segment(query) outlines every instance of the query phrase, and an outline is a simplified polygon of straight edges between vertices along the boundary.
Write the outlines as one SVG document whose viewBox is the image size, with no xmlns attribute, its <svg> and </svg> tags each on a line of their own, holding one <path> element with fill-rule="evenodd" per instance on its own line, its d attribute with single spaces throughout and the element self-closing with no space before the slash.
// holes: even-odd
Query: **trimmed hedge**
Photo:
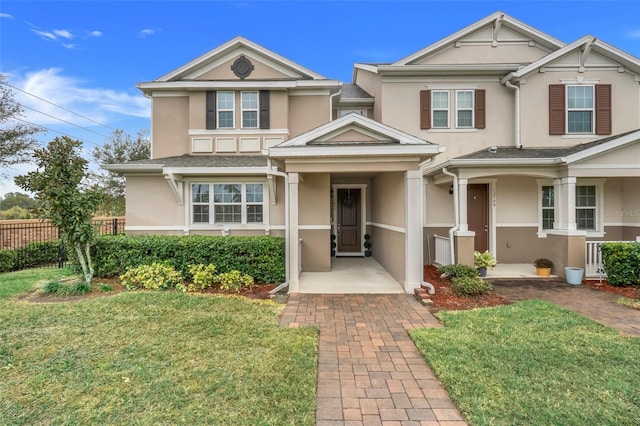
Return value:
<svg viewBox="0 0 640 426">
<path fill-rule="evenodd" d="M 600 247 L 602 255 L 604 270 L 607 275 L 607 282 L 613 286 L 619 286 L 640 285 L 640 242 L 604 242 Z"/>
<path fill-rule="evenodd" d="M 34 242 L 20 248 L 14 249 L 6 249 L 0 250 L 0 272 L 7 272 L 15 270 L 25 269 L 58 263 L 59 249 L 60 240 L 50 240 L 52 241 Z"/>
<path fill-rule="evenodd" d="M 92 259 L 97 277 L 114 277 L 125 273 L 128 269 L 156 262 L 162 262 L 172 266 L 186 277 L 190 277 L 189 266 L 197 264 L 214 264 L 220 274 L 237 270 L 253 277 L 257 283 L 279 283 L 285 281 L 285 242 L 283 238 L 266 236 L 172 236 L 144 235 L 128 236 L 124 235 L 112 236 L 105 235 L 98 237 L 92 248 Z"/>
</svg>

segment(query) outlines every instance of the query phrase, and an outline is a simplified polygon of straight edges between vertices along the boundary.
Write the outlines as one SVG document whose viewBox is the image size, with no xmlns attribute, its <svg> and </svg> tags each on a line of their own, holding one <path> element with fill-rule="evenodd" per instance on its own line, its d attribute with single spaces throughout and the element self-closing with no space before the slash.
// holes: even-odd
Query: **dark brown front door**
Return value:
<svg viewBox="0 0 640 426">
<path fill-rule="evenodd" d="M 338 239 L 338 252 L 361 252 L 362 248 L 361 235 L 361 230 L 360 189 L 338 189 L 337 199 L 338 203 L 337 210 L 338 220 L 337 224 L 338 232 L 337 241 Z"/>
<path fill-rule="evenodd" d="M 467 190 L 467 211 L 469 231 L 475 232 L 475 240 L 474 249 L 483 252 L 488 249 L 488 229 L 489 225 L 488 220 L 488 184 L 469 184 Z"/>
</svg>

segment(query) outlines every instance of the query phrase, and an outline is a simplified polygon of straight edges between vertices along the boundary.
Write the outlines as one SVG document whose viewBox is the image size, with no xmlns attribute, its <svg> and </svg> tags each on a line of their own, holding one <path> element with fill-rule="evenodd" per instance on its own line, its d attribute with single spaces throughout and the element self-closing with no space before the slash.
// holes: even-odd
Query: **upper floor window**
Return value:
<svg viewBox="0 0 640 426">
<path fill-rule="evenodd" d="M 612 131 L 612 101 L 611 96 L 612 92 L 611 85 L 607 84 L 586 85 L 575 85 L 553 84 L 549 86 L 549 135 L 582 134 L 610 135 Z"/>
<path fill-rule="evenodd" d="M 593 133 L 594 94 L 594 86 L 586 85 L 571 85 L 567 87 L 567 133 Z"/>
<path fill-rule="evenodd" d="M 351 113 L 355 113 L 360 115 L 365 116 L 365 110 L 363 109 L 339 109 L 338 116 L 341 117 L 345 116 Z"/>
<path fill-rule="evenodd" d="M 234 121 L 235 111 L 235 92 L 218 92 L 217 101 L 218 121 L 218 125 L 217 127 L 222 129 L 231 128 L 235 127 Z"/>
<path fill-rule="evenodd" d="M 258 128 L 258 92 L 242 92 L 241 95 L 242 121 L 242 128 Z"/>
<path fill-rule="evenodd" d="M 239 122 L 242 129 L 270 129 L 270 91 L 266 90 L 262 91 L 248 91 L 244 92 L 228 91 L 206 91 L 206 129 L 236 129 L 236 123 Z M 236 102 L 241 106 L 237 112 Z"/>
<path fill-rule="evenodd" d="M 451 128 L 460 129 L 484 129 L 486 126 L 486 110 L 485 105 L 486 97 L 486 93 L 484 89 L 478 89 L 472 90 L 465 89 L 461 90 L 426 90 L 420 91 L 420 129 L 447 129 Z M 451 110 L 455 111 L 454 124 L 450 124 Z"/>
</svg>

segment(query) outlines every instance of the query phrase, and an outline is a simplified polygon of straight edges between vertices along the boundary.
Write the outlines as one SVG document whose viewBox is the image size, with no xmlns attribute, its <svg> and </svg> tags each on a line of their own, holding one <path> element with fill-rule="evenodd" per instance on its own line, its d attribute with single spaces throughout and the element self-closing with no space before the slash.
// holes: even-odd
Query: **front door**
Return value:
<svg viewBox="0 0 640 426">
<path fill-rule="evenodd" d="M 488 231 L 489 225 L 488 202 L 488 184 L 469 184 L 467 190 L 467 211 L 469 231 L 475 232 L 474 249 L 481 252 L 488 250 L 489 244 Z"/>
<path fill-rule="evenodd" d="M 338 252 L 362 252 L 361 229 L 361 189 L 338 189 L 337 192 L 337 242 L 337 246 Z"/>
</svg>

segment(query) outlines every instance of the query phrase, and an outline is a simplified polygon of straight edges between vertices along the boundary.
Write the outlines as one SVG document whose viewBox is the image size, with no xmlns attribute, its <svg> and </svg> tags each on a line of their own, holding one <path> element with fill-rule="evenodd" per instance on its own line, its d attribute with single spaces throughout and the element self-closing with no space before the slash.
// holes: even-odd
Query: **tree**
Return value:
<svg viewBox="0 0 640 426">
<path fill-rule="evenodd" d="M 151 155 L 151 146 L 148 131 L 144 130 L 139 130 L 135 139 L 129 134 L 120 129 L 116 129 L 102 146 L 96 146 L 91 152 L 92 159 L 97 165 L 104 164 L 119 164 L 131 161 L 149 159 Z M 92 174 L 92 181 L 100 187 L 102 194 L 102 201 L 99 208 L 103 213 L 114 215 L 123 215 L 125 211 L 125 177 L 105 170 L 101 170 Z"/>
<path fill-rule="evenodd" d="M 28 124 L 14 121 L 22 115 L 23 109 L 19 103 L 14 100 L 14 92 L 4 83 L 5 76 L 0 73 L 0 167 L 5 167 L 26 162 L 30 157 L 31 151 L 38 146 L 36 139 L 32 136 L 42 130 L 37 127 Z"/>
<path fill-rule="evenodd" d="M 17 206 L 25 210 L 37 208 L 38 204 L 37 201 L 30 197 L 29 195 L 17 192 L 10 192 L 5 195 L 4 199 L 0 199 L 0 211 L 8 210 L 15 206 Z"/>
<path fill-rule="evenodd" d="M 82 268 L 85 282 L 90 284 L 94 272 L 90 255 L 90 247 L 96 236 L 96 232 L 92 224 L 92 214 L 100 200 L 99 192 L 94 188 L 86 188 L 87 168 L 88 161 L 81 157 L 79 153 L 81 142 L 65 136 L 56 138 L 45 147 L 34 151 L 33 156 L 38 169 L 27 174 L 15 178 L 16 185 L 35 194 L 41 204 L 40 208 L 43 217 L 50 219 L 53 224 L 59 228 L 61 236 L 66 243 L 75 250 Z"/>
</svg>

